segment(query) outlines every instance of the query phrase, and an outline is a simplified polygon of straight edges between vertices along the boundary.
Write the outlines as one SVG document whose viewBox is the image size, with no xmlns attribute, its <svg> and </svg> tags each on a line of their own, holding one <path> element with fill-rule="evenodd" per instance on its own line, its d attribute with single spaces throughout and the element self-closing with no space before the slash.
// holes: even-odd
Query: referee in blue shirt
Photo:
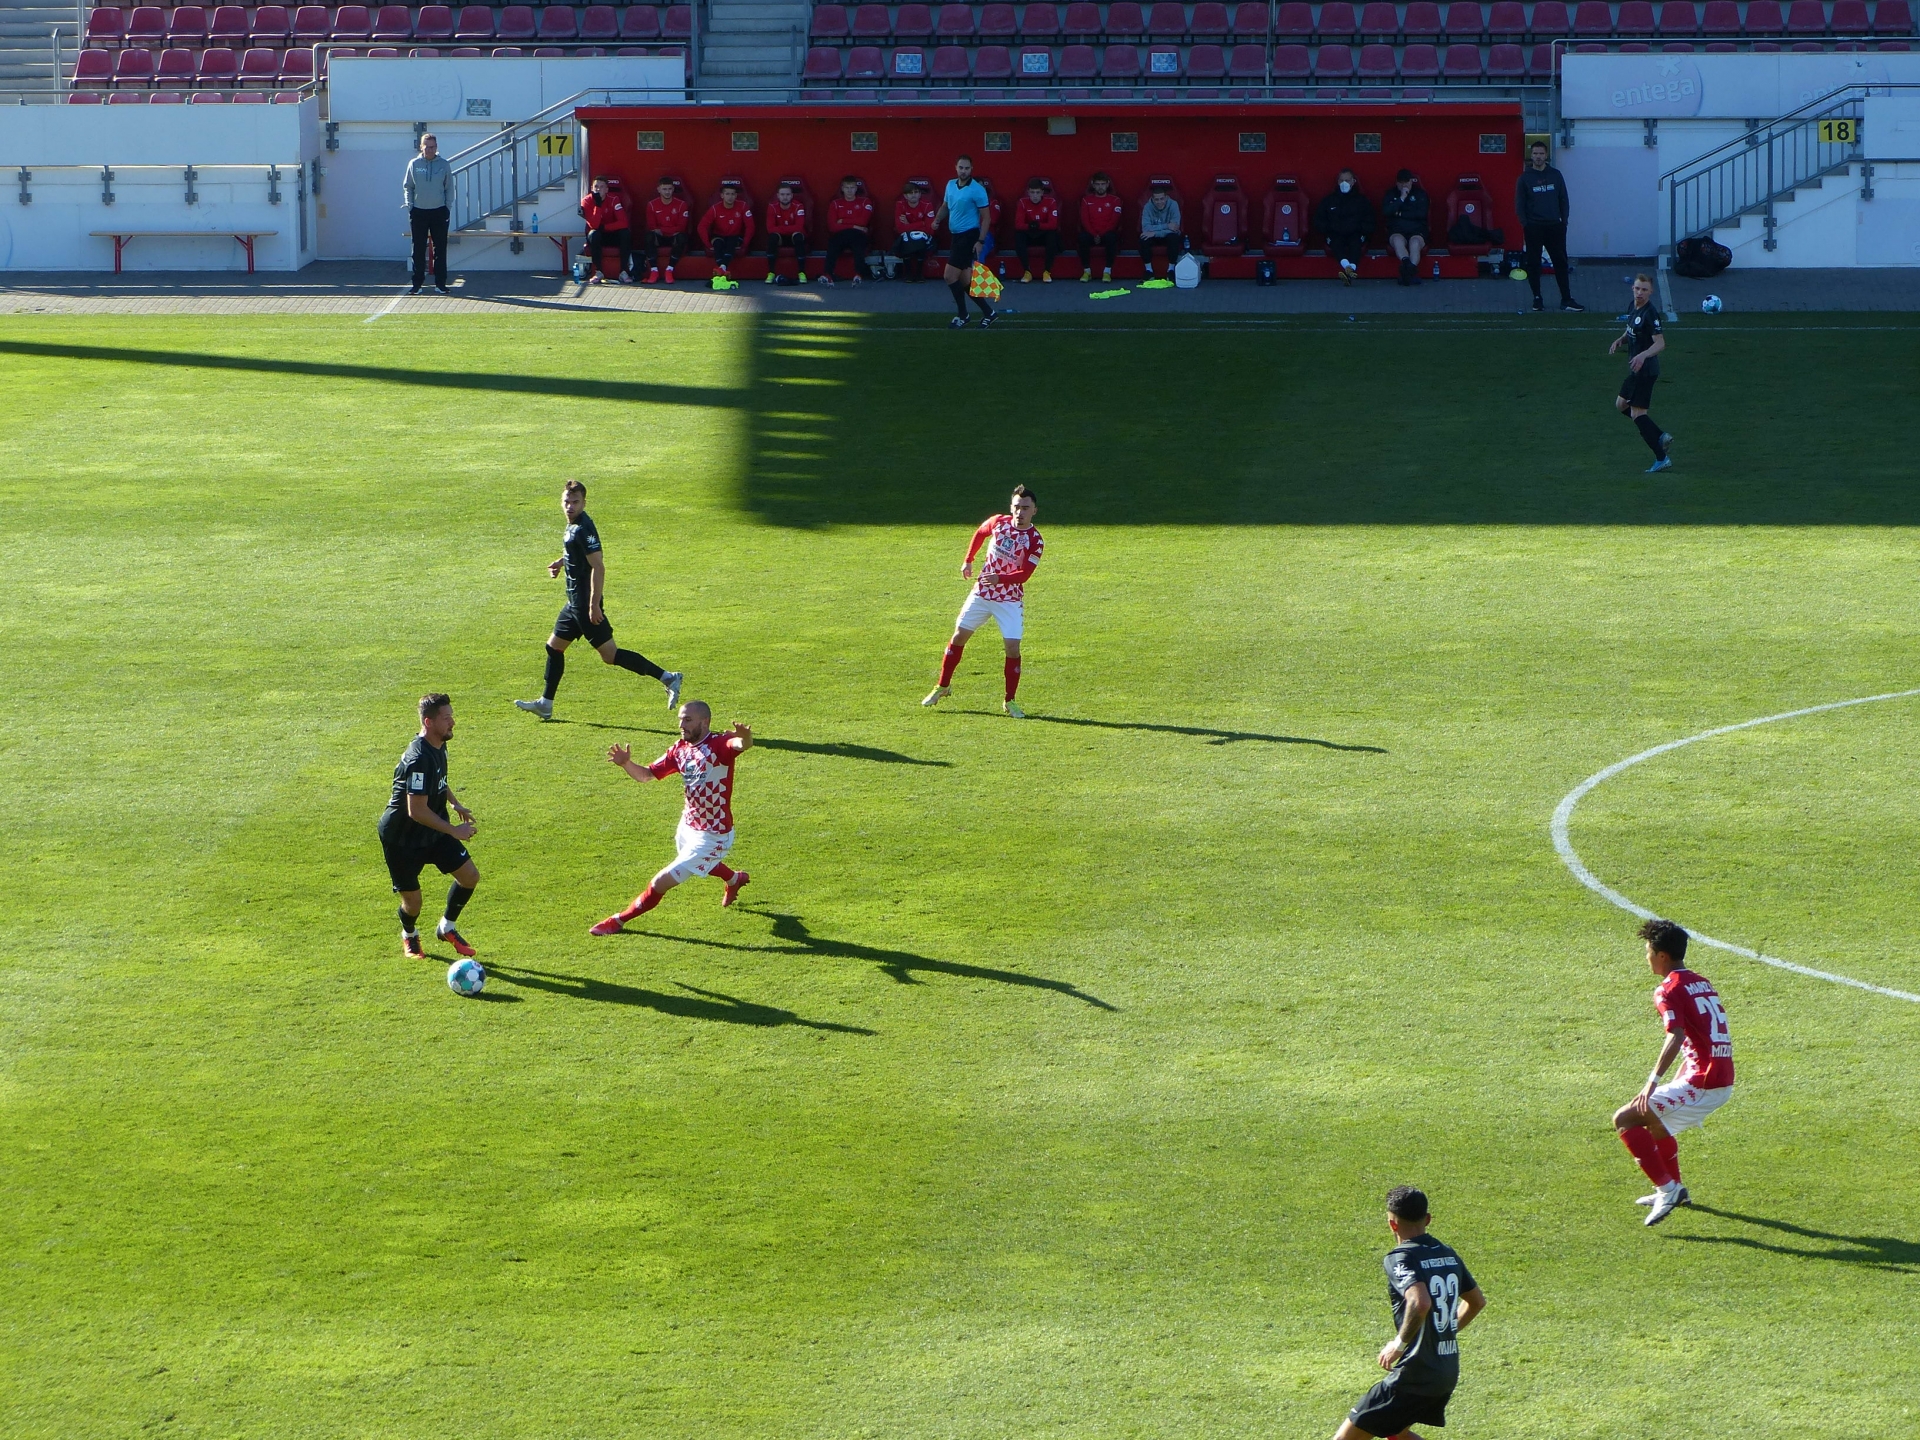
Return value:
<svg viewBox="0 0 1920 1440">
<path fill-rule="evenodd" d="M 963 155 L 956 160 L 956 178 L 948 182 L 933 227 L 936 232 L 944 219 L 950 233 L 951 251 L 943 274 L 956 306 L 957 316 L 949 322 L 951 329 L 964 328 L 967 324 L 968 279 L 972 264 L 986 255 L 984 226 L 991 223 L 990 198 L 984 185 L 973 177 L 972 157 Z M 991 327 L 997 313 L 985 297 L 971 297 L 982 313 L 982 328 Z"/>
</svg>

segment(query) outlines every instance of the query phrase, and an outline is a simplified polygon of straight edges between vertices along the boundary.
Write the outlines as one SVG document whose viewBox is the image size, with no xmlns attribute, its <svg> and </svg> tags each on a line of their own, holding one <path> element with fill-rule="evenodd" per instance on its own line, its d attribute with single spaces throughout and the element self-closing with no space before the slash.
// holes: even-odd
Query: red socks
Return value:
<svg viewBox="0 0 1920 1440">
<path fill-rule="evenodd" d="M 716 863 L 709 873 L 712 877 L 728 882 L 738 873 L 723 863 Z"/>
<path fill-rule="evenodd" d="M 1669 1169 L 1667 1160 L 1661 1153 L 1660 1139 L 1664 1139 L 1670 1153 L 1677 1156 L 1677 1144 L 1671 1136 L 1657 1137 L 1648 1129 L 1636 1126 L 1619 1132 L 1623 1143 L 1636 1160 L 1648 1179 L 1657 1186 L 1677 1180 L 1677 1171 Z"/>
<path fill-rule="evenodd" d="M 950 686 L 955 671 L 963 653 L 963 649 L 950 643 L 944 651 L 938 684 L 942 687 Z"/>
<path fill-rule="evenodd" d="M 624 923 L 634 919 L 655 907 L 662 897 L 650 884 L 643 893 L 635 899 L 633 905 L 618 913 L 617 918 Z"/>
<path fill-rule="evenodd" d="M 1669 1177 L 1676 1183 L 1681 1179 L 1677 1155 L 1678 1151 L 1677 1140 L 1670 1133 L 1653 1137 L 1657 1153 Z"/>
<path fill-rule="evenodd" d="M 1014 701 L 1021 675 L 1021 662 L 1019 658 L 1007 657 L 1004 663 L 1005 689 L 1005 699 L 1009 702 Z"/>
</svg>

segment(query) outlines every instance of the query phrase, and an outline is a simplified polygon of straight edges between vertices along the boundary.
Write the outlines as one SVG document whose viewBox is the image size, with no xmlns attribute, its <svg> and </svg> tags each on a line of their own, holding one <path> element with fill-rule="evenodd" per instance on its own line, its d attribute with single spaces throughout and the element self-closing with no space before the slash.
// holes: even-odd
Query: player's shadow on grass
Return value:
<svg viewBox="0 0 1920 1440">
<path fill-rule="evenodd" d="M 232 356 L 195 352 L 124 349 L 113 347 L 0 340 L 0 354 L 202 369 L 241 371 L 365 381 L 436 388 L 521 393 L 561 397 L 730 409 L 743 403 L 740 393 L 729 389 L 563 376 L 546 376 L 384 367 L 253 356 Z"/>
<path fill-rule="evenodd" d="M 854 1035 L 873 1035 L 878 1032 L 864 1027 L 806 1019 L 790 1011 L 675 982 L 685 994 L 659 992 L 588 977 L 495 966 L 488 973 L 511 984 L 577 999 L 651 1009 L 669 1016 L 767 1028 L 789 1026 Z"/>
<path fill-rule="evenodd" d="M 772 938 L 789 943 L 778 945 L 754 945 L 654 932 L 640 932 L 661 940 L 750 953 L 858 960 L 872 963 L 900 984 L 918 984 L 916 973 L 934 973 L 1052 991 L 1112 1013 L 1119 1008 L 1065 981 L 959 962 L 945 961 L 907 952 L 830 939 L 813 934 L 798 916 L 743 907 L 746 912 L 765 916 L 773 921 Z"/>
<path fill-rule="evenodd" d="M 1828 1260 L 1909 1274 L 1920 1273 L 1920 1242 L 1889 1236 L 1857 1236 L 1828 1232 L 1784 1221 L 1721 1210 L 1695 1203 L 1690 1208 L 1696 1213 L 1704 1214 L 1803 1240 L 1823 1243 L 1799 1245 L 1769 1240 L 1750 1235 L 1702 1235 L 1683 1233 L 1670 1237 L 1684 1242 L 1741 1246 L 1801 1259 Z"/>
<path fill-rule="evenodd" d="M 1120 730 L 1175 734 L 1206 738 L 1209 744 L 1218 746 L 1246 741 L 1288 745 L 1303 745 L 1337 751 L 1387 755 L 1388 750 L 1377 746 L 1341 743 L 1312 737 L 1290 736 L 1148 722 L 1116 722 L 1074 717 L 1044 715 L 1028 712 L 1027 719 L 1054 724 Z"/>
<path fill-rule="evenodd" d="M 767 738 L 755 735 L 753 744 L 756 748 L 882 763 L 929 767 L 951 768 L 951 761 L 922 759 L 884 749 L 842 742 L 824 743 Z"/>
</svg>

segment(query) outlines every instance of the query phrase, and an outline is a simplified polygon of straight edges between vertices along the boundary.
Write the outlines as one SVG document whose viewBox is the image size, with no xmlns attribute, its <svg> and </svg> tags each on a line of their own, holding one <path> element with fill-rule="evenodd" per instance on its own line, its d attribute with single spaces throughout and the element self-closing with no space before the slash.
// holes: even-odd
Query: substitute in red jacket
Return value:
<svg viewBox="0 0 1920 1440">
<path fill-rule="evenodd" d="M 895 207 L 895 244 L 886 259 L 886 270 L 889 277 L 894 275 L 896 265 L 903 266 L 904 279 L 916 282 L 924 280 L 926 260 L 931 250 L 936 209 L 925 181 L 914 179 L 908 181 Z"/>
<path fill-rule="evenodd" d="M 578 210 L 586 225 L 586 234 L 582 254 L 587 257 L 592 267 L 586 283 L 599 284 L 603 281 L 602 256 L 608 246 L 616 247 L 621 258 L 617 281 L 628 284 L 632 261 L 630 208 L 622 188 L 603 175 L 594 179 Z"/>
<path fill-rule="evenodd" d="M 777 187 L 774 198 L 765 212 L 766 248 L 768 258 L 767 283 L 775 281 L 775 266 L 782 246 L 794 249 L 798 267 L 798 280 L 804 284 L 807 279 L 805 268 L 809 247 L 809 235 L 811 219 L 806 201 L 798 196 L 791 184 L 783 183 Z"/>
<path fill-rule="evenodd" d="M 1088 192 L 1080 201 L 1080 237 L 1078 247 L 1082 262 L 1083 277 L 1091 282 L 1097 279 L 1112 280 L 1112 268 L 1120 246 L 1119 230 L 1123 209 L 1121 200 L 1113 193 L 1110 178 L 1103 172 L 1096 172 L 1092 178 Z M 1104 273 L 1092 266 L 1091 255 L 1096 246 L 1104 250 Z"/>
<path fill-rule="evenodd" d="M 648 201 L 646 208 L 646 255 L 649 284 L 660 280 L 659 252 L 666 248 L 670 252 L 665 274 L 665 283 L 675 282 L 674 268 L 684 255 L 691 237 L 691 223 L 689 205 L 677 195 L 677 185 L 673 177 L 662 177 L 656 188 L 656 196 Z"/>
<path fill-rule="evenodd" d="M 703 246 L 714 260 L 718 274 L 726 276 L 729 265 L 739 252 L 750 247 L 755 231 L 754 218 L 750 207 L 741 200 L 738 186 L 723 183 L 719 200 L 707 210 L 697 228 Z"/>
<path fill-rule="evenodd" d="M 867 256 L 875 208 L 870 198 L 860 194 L 861 183 L 856 176 L 845 176 L 840 184 L 840 193 L 830 202 L 828 214 L 829 237 L 822 283 L 833 286 L 839 255 L 850 252 L 854 262 L 853 284 L 860 285 L 867 272 Z"/>
<path fill-rule="evenodd" d="M 1015 241 L 1023 267 L 1022 283 L 1030 283 L 1033 277 L 1030 265 L 1031 250 L 1037 247 L 1044 248 L 1046 259 L 1041 279 L 1049 283 L 1053 281 L 1052 266 L 1061 249 L 1059 204 L 1057 198 L 1048 192 L 1043 180 L 1035 178 L 1030 180 L 1024 193 L 1017 203 L 1014 218 Z"/>
</svg>

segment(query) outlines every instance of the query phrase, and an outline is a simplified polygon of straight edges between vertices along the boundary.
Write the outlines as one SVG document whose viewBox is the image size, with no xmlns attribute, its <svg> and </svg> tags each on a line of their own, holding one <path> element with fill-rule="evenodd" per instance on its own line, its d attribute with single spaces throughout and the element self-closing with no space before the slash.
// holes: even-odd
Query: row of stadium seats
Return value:
<svg viewBox="0 0 1920 1440">
<path fill-rule="evenodd" d="M 1910 0 L 1832 0 L 1831 10 L 1820 0 L 1727 0 L 1659 0 L 1621 0 L 1617 8 L 1607 0 L 1550 0 L 1496 0 L 1489 8 L 1474 0 L 1412 0 L 1403 7 L 1381 0 L 1356 6 L 1341 0 L 1320 4 L 1220 3 L 1208 0 L 1189 6 L 1173 0 L 1115 0 L 1104 7 L 1096 3 L 962 4 L 818 4 L 809 30 L 813 43 L 850 44 L 892 41 L 965 41 L 981 39 L 1058 41 L 1212 41 L 1281 39 L 1391 43 L 1579 40 L 1813 38 L 1911 35 L 1914 26 Z"/>
<path fill-rule="evenodd" d="M 116 52 L 94 47 L 79 53 L 69 78 L 73 87 L 87 89 L 150 87 L 169 89 L 302 86 L 316 79 L 312 49 L 277 50 L 269 47 L 252 47 L 240 52 L 220 45 L 196 50 L 178 46 L 156 51 L 131 46 Z M 541 57 L 617 54 L 643 56 L 657 53 L 645 47 L 620 47 L 611 52 L 600 48 L 581 49 L 496 47 L 490 51 L 477 47 L 436 48 L 415 46 L 404 53 L 413 58 L 514 58 L 529 54 Z M 398 47 L 371 47 L 363 51 L 353 47 L 322 52 L 318 74 L 325 77 L 329 58 L 400 58 L 403 52 Z M 663 55 L 681 53 L 678 47 L 664 47 L 656 52 Z"/>
<path fill-rule="evenodd" d="M 259 6 L 250 13 L 244 5 L 178 6 L 169 13 L 161 7 L 97 8 L 89 13 L 84 43 L 98 48 L 224 45 L 229 48 L 307 46 L 315 44 L 490 44 L 497 41 L 551 44 L 635 44 L 689 39 L 692 28 L 692 6 L 639 4 L 622 8 L 600 3 L 584 7 L 511 5 L 421 6 L 417 13 L 406 6 Z"/>
<path fill-rule="evenodd" d="M 122 90 L 104 94 L 98 91 L 87 90 L 70 92 L 65 99 L 67 104 L 186 103 L 299 103 L 303 97 L 299 91 L 282 91 L 270 94 L 264 91 L 242 91 L 231 93 L 215 90 L 196 91 L 190 94 L 180 90 L 160 90 L 156 91 Z"/>
<path fill-rule="evenodd" d="M 1451 84 L 1536 84 L 1551 81 L 1556 61 L 1552 45 L 1500 43 L 1492 46 L 1411 44 L 1397 50 L 1392 45 L 1276 45 L 1270 58 L 1264 45 L 1137 46 L 1129 44 L 1007 47 L 1003 45 L 919 47 L 858 46 L 849 51 L 817 46 L 808 52 L 803 79 L 808 86 L 845 84 L 906 86 L 1016 83 L 1037 86 L 1098 82 L 1255 85 L 1268 83 Z M 1682 42 L 1662 47 L 1669 52 L 1692 52 L 1694 45 Z M 1820 51 L 1821 42 L 1797 42 L 1793 50 Z M 1733 52 L 1737 45 L 1707 44 L 1707 52 Z M 1627 44 L 1620 51 L 1650 52 L 1650 44 Z M 1887 41 L 1878 48 L 1906 50 L 1909 42 Z"/>
</svg>

